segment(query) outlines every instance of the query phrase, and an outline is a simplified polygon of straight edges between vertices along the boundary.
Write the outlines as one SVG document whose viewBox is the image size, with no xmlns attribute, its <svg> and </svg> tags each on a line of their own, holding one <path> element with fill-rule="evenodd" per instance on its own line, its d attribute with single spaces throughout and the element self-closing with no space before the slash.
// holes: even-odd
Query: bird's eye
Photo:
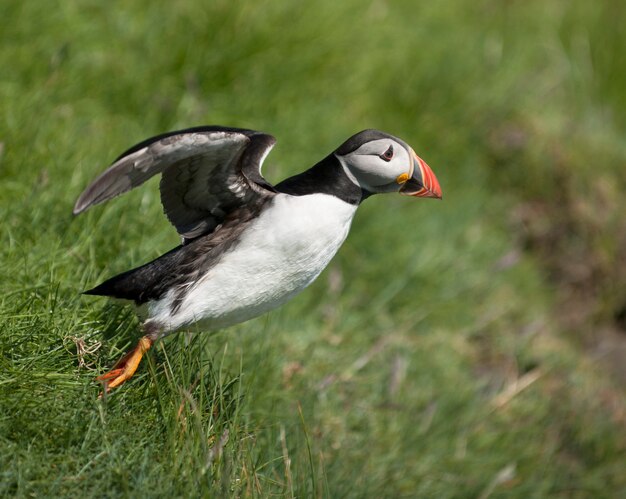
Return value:
<svg viewBox="0 0 626 499">
<path fill-rule="evenodd" d="M 393 145 L 390 145 L 388 149 L 382 154 L 379 157 L 383 160 L 387 162 L 389 162 L 393 157 L 394 153 L 393 149 Z"/>
</svg>

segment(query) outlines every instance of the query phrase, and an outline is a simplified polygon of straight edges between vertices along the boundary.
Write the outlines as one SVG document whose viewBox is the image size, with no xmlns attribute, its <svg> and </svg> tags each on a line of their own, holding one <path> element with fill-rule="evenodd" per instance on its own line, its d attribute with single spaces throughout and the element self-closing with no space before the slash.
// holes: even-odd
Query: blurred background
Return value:
<svg viewBox="0 0 626 499">
<path fill-rule="evenodd" d="M 0 11 L 0 374 L 0 495 L 13 496 L 460 497 L 626 497 L 626 138 L 626 3 L 616 0 L 444 1 L 186 2 L 4 1 Z M 380 195 L 367 200 L 359 210 L 349 237 L 337 257 L 311 288 L 277 312 L 212 335 L 176 335 L 161 342 L 133 380 L 107 401 L 98 401 L 95 377 L 137 339 L 138 325 L 131 308 L 78 294 L 100 280 L 147 261 L 178 244 L 177 235 L 162 215 L 156 182 L 74 220 L 70 211 L 80 191 L 122 151 L 151 135 L 205 123 L 250 128 L 274 134 L 279 140 L 263 169 L 272 182 L 308 168 L 361 128 L 378 128 L 405 139 L 432 168 L 443 186 L 443 203 Z"/>
</svg>

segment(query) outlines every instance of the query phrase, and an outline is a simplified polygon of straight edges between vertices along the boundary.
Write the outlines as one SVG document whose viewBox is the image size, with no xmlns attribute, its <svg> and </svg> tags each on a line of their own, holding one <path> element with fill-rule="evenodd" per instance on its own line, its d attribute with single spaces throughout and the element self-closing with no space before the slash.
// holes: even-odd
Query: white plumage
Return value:
<svg viewBox="0 0 626 499">
<path fill-rule="evenodd" d="M 225 253 L 218 262 L 188 290 L 182 303 L 175 314 L 171 314 L 171 303 L 175 296 L 175 290 L 170 291 L 161 299 L 149 304 L 149 317 L 166 326 L 164 330 L 174 331 L 196 322 L 204 329 L 222 328 L 251 319 L 283 304 L 311 284 L 328 264 L 346 238 L 357 206 L 345 202 L 334 196 L 323 194 L 314 194 L 297 197 L 279 193 L 273 198 L 272 203 L 247 229 L 234 249 Z"/>
</svg>

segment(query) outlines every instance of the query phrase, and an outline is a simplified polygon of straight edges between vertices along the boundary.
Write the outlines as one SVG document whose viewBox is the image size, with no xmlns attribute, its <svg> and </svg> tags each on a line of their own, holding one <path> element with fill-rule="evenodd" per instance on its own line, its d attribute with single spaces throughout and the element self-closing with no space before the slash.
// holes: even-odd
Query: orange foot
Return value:
<svg viewBox="0 0 626 499">
<path fill-rule="evenodd" d="M 110 371 L 96 378 L 97 381 L 102 381 L 104 386 L 104 390 L 107 394 L 112 389 L 121 385 L 133 376 L 145 352 L 151 348 L 153 340 L 147 336 L 143 336 L 134 348 L 123 356 L 114 366 Z M 101 392 L 100 397 L 103 397 Z"/>
</svg>

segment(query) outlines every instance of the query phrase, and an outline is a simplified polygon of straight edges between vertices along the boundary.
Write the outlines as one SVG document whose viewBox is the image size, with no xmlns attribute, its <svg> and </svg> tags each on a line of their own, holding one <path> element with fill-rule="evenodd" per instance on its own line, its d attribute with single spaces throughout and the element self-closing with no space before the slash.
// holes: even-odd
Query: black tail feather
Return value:
<svg viewBox="0 0 626 499">
<path fill-rule="evenodd" d="M 172 285 L 178 282 L 181 277 L 181 260 L 185 253 L 186 246 L 179 246 L 150 262 L 112 277 L 93 288 L 85 291 L 81 294 L 104 296 L 135 301 L 139 305 L 151 300 L 159 299 L 168 289 Z"/>
<path fill-rule="evenodd" d="M 87 295 L 105 296 L 122 299 L 132 300 L 141 304 L 141 289 L 138 289 L 136 279 L 132 279 L 132 275 L 143 268 L 139 267 L 125 272 L 108 279 L 95 287 L 81 293 Z"/>
</svg>

